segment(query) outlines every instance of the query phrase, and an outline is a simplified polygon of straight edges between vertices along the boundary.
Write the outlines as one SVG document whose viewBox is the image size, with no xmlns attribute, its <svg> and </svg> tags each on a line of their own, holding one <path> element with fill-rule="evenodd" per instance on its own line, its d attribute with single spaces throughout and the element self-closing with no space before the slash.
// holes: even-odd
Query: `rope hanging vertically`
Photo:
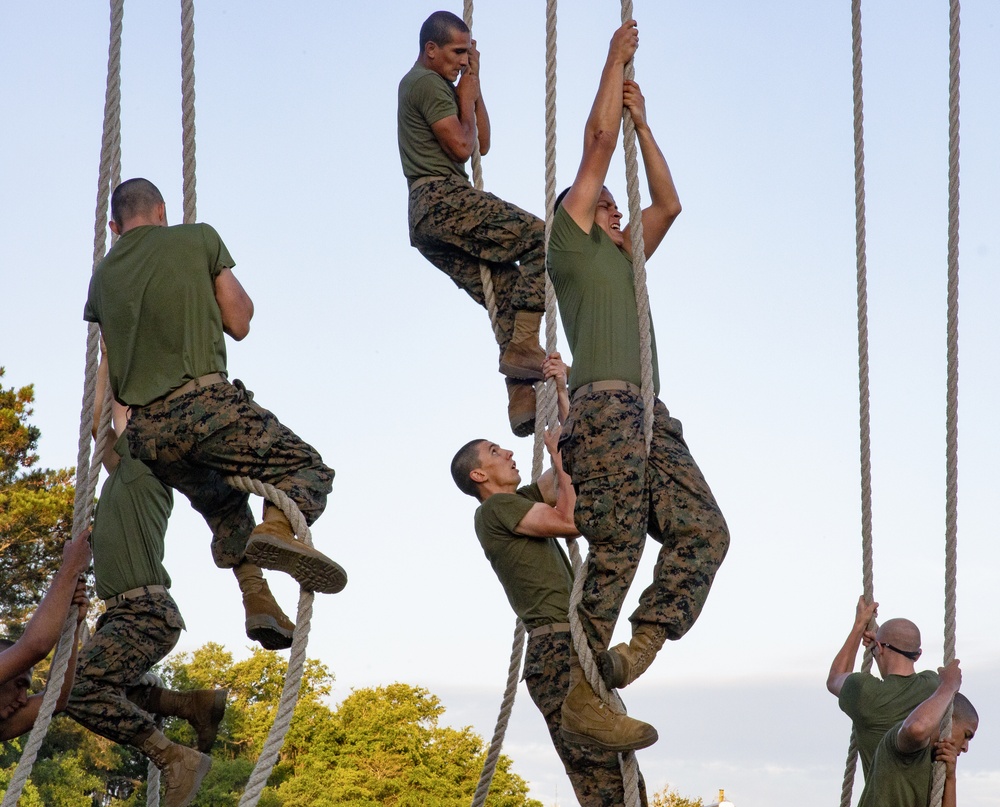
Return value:
<svg viewBox="0 0 1000 807">
<path fill-rule="evenodd" d="M 960 0 L 951 0 L 949 23 L 949 140 L 948 163 L 947 336 L 946 462 L 945 575 L 944 665 L 951 663 L 956 657 L 958 459 L 958 363 L 959 241 L 960 107 Z M 935 762 L 929 805 L 939 807 L 943 798 L 945 767 L 943 763 Z M 950 705 L 942 721 L 941 734 L 947 736 L 951 734 L 952 710 Z"/>
<path fill-rule="evenodd" d="M 644 429 L 647 453 L 652 441 L 655 391 L 653 382 L 651 320 L 645 267 L 646 261 L 642 220 L 642 211 L 638 175 L 638 159 L 635 128 L 631 114 L 626 107 L 623 111 L 623 134 L 634 284 L 639 327 L 640 349 L 641 386 L 644 409 Z M 623 23 L 633 18 L 633 8 L 631 0 L 621 0 L 621 17 Z M 625 80 L 633 80 L 635 75 L 633 58 L 625 65 L 624 76 Z"/>
<path fill-rule="evenodd" d="M 858 339 L 860 457 L 863 595 L 868 603 L 874 601 L 873 578 L 872 501 L 871 466 L 870 395 L 867 290 L 866 217 L 864 156 L 862 42 L 861 0 L 852 0 L 852 61 L 854 112 L 854 144 L 857 289 L 857 317 Z M 858 749 L 856 733 L 852 726 L 841 796 L 841 807 L 850 807 L 857 763 Z M 873 661 L 871 652 L 866 648 L 862 665 L 862 672 L 869 672 Z"/>
<path fill-rule="evenodd" d="M 120 91 L 121 41 L 124 0 L 111 0 L 108 67 L 95 222 L 95 235 L 92 268 L 96 267 L 106 253 L 106 225 L 111 187 L 119 181 L 121 156 Z M 85 384 L 79 436 L 72 534 L 77 536 L 90 522 L 103 451 L 107 440 L 107 425 L 110 420 L 110 395 L 104 395 L 105 405 L 101 415 L 100 438 L 91 459 L 91 434 L 96 396 L 99 338 L 99 328 L 93 323 L 88 326 L 85 369 Z M 50 668 L 49 681 L 38 715 L 2 802 L 3 807 L 14 807 L 19 800 L 49 726 L 67 669 L 73 642 L 77 641 L 76 608 L 71 607 Z"/>
<path fill-rule="evenodd" d="M 191 224 L 197 221 L 196 208 L 197 197 L 196 190 L 195 94 L 194 44 L 194 7 L 193 0 L 181 0 L 181 78 L 182 100 L 182 163 L 183 185 L 183 223 Z"/>
</svg>

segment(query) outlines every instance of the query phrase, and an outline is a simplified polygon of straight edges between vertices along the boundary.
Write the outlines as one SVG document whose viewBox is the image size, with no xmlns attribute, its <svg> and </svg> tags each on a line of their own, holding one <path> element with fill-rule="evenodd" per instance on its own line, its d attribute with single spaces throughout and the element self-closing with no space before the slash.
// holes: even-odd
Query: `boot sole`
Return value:
<svg viewBox="0 0 1000 807">
<path fill-rule="evenodd" d="M 658 734 L 654 728 L 652 735 L 638 740 L 632 743 L 623 743 L 619 744 L 607 743 L 591 736 L 570 731 L 561 726 L 560 732 L 563 739 L 568 743 L 576 745 L 587 745 L 596 746 L 609 751 L 622 752 L 640 750 L 656 743 L 658 739 Z"/>
<path fill-rule="evenodd" d="M 294 578 L 304 589 L 321 593 L 339 593 L 347 584 L 347 575 L 343 568 L 320 552 L 297 542 L 289 542 L 264 533 L 252 535 L 246 549 L 245 555 L 248 560 L 263 568 L 285 572 Z"/>
<path fill-rule="evenodd" d="M 246 635 L 252 640 L 257 642 L 267 650 L 279 650 L 291 648 L 294 635 L 279 625 L 274 617 L 267 615 L 259 615 L 246 618 Z"/>
<path fill-rule="evenodd" d="M 499 365 L 499 369 L 502 374 L 510 378 L 522 380 L 542 381 L 544 378 L 540 368 L 528 368 L 501 361 Z"/>
<path fill-rule="evenodd" d="M 602 651 L 598 657 L 598 667 L 602 678 L 606 686 L 611 689 L 617 689 L 622 688 L 629 683 L 621 658 L 618 654 L 611 651 Z"/>
</svg>

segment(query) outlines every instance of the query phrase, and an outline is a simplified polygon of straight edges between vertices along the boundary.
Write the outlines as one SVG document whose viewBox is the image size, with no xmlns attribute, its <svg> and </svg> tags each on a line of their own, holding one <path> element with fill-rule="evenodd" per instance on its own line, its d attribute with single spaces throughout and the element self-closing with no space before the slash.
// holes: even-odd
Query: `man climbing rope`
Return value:
<svg viewBox="0 0 1000 807">
<path fill-rule="evenodd" d="M 854 625 L 831 666 L 827 681 L 827 689 L 838 698 L 840 708 L 852 719 L 864 778 L 868 779 L 876 749 L 886 732 L 934 692 L 939 683 L 938 674 L 930 670 L 915 672 L 915 663 L 921 654 L 921 639 L 919 630 L 913 622 L 900 618 L 888 620 L 873 633 L 867 627 L 877 614 L 878 602 L 868 603 L 862 595 L 858 600 Z M 881 679 L 866 672 L 853 672 L 856 656 L 862 642 L 871 648 Z"/>
<path fill-rule="evenodd" d="M 271 596 L 260 567 L 289 572 L 305 589 L 332 594 L 346 584 L 346 573 L 328 557 L 295 538 L 290 523 L 278 507 L 266 504 L 262 523 L 256 526 L 245 494 L 224 482 L 227 475 L 247 476 L 278 487 L 296 503 L 310 525 L 323 512 L 334 474 L 317 452 L 256 403 L 241 381 L 227 381 L 224 333 L 239 341 L 247 335 L 254 305 L 232 271 L 234 263 L 218 234 L 207 223 L 167 227 L 165 204 L 157 188 L 146 179 L 131 179 L 120 184 L 112 194 L 110 230 L 120 236 L 93 275 L 83 318 L 99 323 L 107 345 L 111 387 L 116 399 L 131 410 L 126 433 L 131 455 L 147 464 L 160 480 L 185 494 L 213 531 L 212 556 L 219 568 L 232 568 L 244 595 L 247 635 L 270 648 L 290 647 L 293 625 Z"/>
<path fill-rule="evenodd" d="M 63 563 L 54 576 L 44 596 L 16 642 L 0 638 L 0 741 L 6 741 L 25 733 L 32 728 L 39 713 L 44 693 L 28 696 L 34 665 L 46 657 L 58 642 L 71 607 L 77 606 L 77 625 L 85 619 L 89 605 L 84 576 L 90 563 L 91 553 L 89 541 L 90 531 L 86 530 L 63 546 Z M 74 642 L 60 696 L 55 706 L 56 713 L 65 709 L 73 685 L 77 648 Z"/>
<path fill-rule="evenodd" d="M 544 307 L 544 224 L 538 218 L 494 196 L 471 187 L 465 168 L 477 142 L 483 156 L 489 151 L 490 125 L 479 82 L 480 54 L 466 24 L 451 12 L 437 11 L 425 20 L 419 34 L 420 54 L 412 69 L 401 80 L 398 93 L 398 142 L 403 171 L 409 187 L 408 213 L 411 244 L 481 305 L 486 305 L 479 264 L 484 261 L 491 271 L 497 300 L 497 340 L 500 347 L 500 372 L 507 376 L 509 422 L 515 435 L 524 436 L 534 431 L 535 401 L 532 380 L 542 379 L 541 363 L 546 356 L 539 345 L 539 329 Z"/>
<path fill-rule="evenodd" d="M 929 803 L 932 786 L 932 763 L 936 758 L 946 765 L 942 807 L 957 807 L 956 770 L 957 757 L 966 751 L 978 728 L 979 717 L 971 702 L 959 691 L 963 679 L 958 659 L 939 669 L 939 683 L 929 696 L 915 707 L 905 718 L 887 731 L 878 744 L 858 807 L 923 807 Z M 952 734 L 943 738 L 940 733 L 941 723 L 953 699 Z"/>
<path fill-rule="evenodd" d="M 172 492 L 143 463 L 130 457 L 124 434 L 126 411 L 121 405 L 113 402 L 113 423 L 102 461 L 109 475 L 102 489 L 93 527 L 92 540 L 97 594 L 105 601 L 106 611 L 98 620 L 97 630 L 81 652 L 74 686 L 66 712 L 83 726 L 104 737 L 140 750 L 163 771 L 166 791 L 164 807 L 189 804 L 211 764 L 209 752 L 226 709 L 226 689 L 174 692 L 157 686 L 141 685 L 143 676 L 175 647 L 185 624 L 169 591 L 170 579 L 163 565 L 165 532 L 173 503 Z M 197 732 L 198 751 L 169 741 L 154 723 L 152 714 L 185 718 Z M 107 354 L 99 365 L 93 434 L 97 437 L 107 379 Z"/>
<path fill-rule="evenodd" d="M 546 262 L 574 360 L 570 380 L 572 402 L 561 445 L 565 466 L 577 490 L 576 523 L 590 544 L 579 616 L 609 687 L 624 687 L 644 672 L 666 639 L 680 639 L 697 619 L 729 544 L 728 528 L 714 497 L 683 439 L 681 425 L 658 399 L 655 403 L 652 444 L 647 457 L 643 431 L 639 326 L 631 260 L 630 228 L 621 229 L 621 215 L 604 183 L 617 140 L 624 105 L 631 111 L 653 201 L 641 214 L 647 257 L 654 252 L 681 209 L 670 171 L 647 124 L 645 102 L 636 82 L 624 80 L 624 67 L 637 50 L 637 24 L 630 20 L 614 33 L 596 97 L 586 126 L 582 161 L 573 185 L 558 199 Z M 644 590 L 632 619 L 632 641 L 608 648 L 621 606 L 639 563 L 647 531 L 662 544 L 651 584 Z M 659 387 L 654 342 L 652 353 L 654 389 Z"/>
<path fill-rule="evenodd" d="M 485 440 L 473 440 L 461 448 L 452 460 L 451 473 L 458 488 L 481 503 L 475 515 L 475 532 L 503 587 L 510 604 L 529 632 L 523 674 L 532 699 L 545 719 L 553 743 L 581 804 L 585 807 L 626 803 L 617 752 L 647 747 L 658 739 L 653 726 L 614 712 L 602 704 L 585 679 L 571 642 L 568 612 L 573 570 L 556 539 L 579 535 L 573 521 L 575 493 L 568 477 L 563 470 L 557 446 L 559 429 L 545 433 L 545 442 L 551 457 L 551 467 L 533 485 L 523 486 L 511 452 Z M 565 387 L 565 366 L 555 353 L 545 361 L 547 376 L 558 378 L 560 412 L 564 417 L 569 405 Z M 645 805 L 645 791 L 640 781 L 640 792 Z"/>
</svg>

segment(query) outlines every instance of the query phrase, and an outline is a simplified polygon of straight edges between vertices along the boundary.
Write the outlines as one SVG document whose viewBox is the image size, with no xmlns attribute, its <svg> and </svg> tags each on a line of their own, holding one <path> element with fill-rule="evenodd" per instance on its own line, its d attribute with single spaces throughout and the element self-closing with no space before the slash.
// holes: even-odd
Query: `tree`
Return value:
<svg viewBox="0 0 1000 807">
<path fill-rule="evenodd" d="M 0 579 L 5 580 L 0 592 L 0 627 L 15 638 L 20 634 L 27 615 L 38 604 L 47 581 L 59 564 L 62 544 L 71 537 L 74 493 L 72 469 L 54 470 L 38 468 L 37 445 L 41 430 L 27 422 L 33 413 L 34 390 L 31 385 L 17 389 L 0 386 Z M 0 379 L 5 372 L 0 366 Z"/>
<path fill-rule="evenodd" d="M 654 794 L 649 807 L 703 807 L 703 802 L 702 798 L 692 799 L 680 795 L 676 789 L 671 789 L 668 784 L 661 790 Z"/>
</svg>

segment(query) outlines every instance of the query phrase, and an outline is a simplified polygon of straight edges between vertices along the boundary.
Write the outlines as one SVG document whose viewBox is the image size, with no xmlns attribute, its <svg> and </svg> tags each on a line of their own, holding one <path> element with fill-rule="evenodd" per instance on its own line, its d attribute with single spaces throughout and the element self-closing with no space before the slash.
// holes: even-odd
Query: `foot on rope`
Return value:
<svg viewBox="0 0 1000 807">
<path fill-rule="evenodd" d="M 164 797 L 162 803 L 163 807 L 187 807 L 197 794 L 202 780 L 212 765 L 212 758 L 193 749 L 170 742 L 159 730 L 155 730 L 139 743 L 140 750 L 161 770 L 165 787 Z"/>
<path fill-rule="evenodd" d="M 620 752 L 642 749 L 656 742 L 658 738 L 657 730 L 651 725 L 612 710 L 610 706 L 601 701 L 586 680 L 575 655 L 571 660 L 570 688 L 561 710 L 561 734 L 566 742 L 579 745 L 595 745 L 608 750 Z"/>
<path fill-rule="evenodd" d="M 606 686 L 612 689 L 622 688 L 633 682 L 647 670 L 667 638 L 666 629 L 660 625 L 649 623 L 641 623 L 636 627 L 630 643 L 621 643 L 599 654 L 597 661 L 600 672 Z"/>
<path fill-rule="evenodd" d="M 253 581 L 245 586 L 243 592 L 243 602 L 246 614 L 245 627 L 247 636 L 269 651 L 291 648 L 295 626 L 275 601 L 266 581 L 260 578 L 259 582 Z"/>
<path fill-rule="evenodd" d="M 519 311 L 515 313 L 514 332 L 511 341 L 501 357 L 499 367 L 501 373 L 513 379 L 543 380 L 542 364 L 547 356 L 539 343 L 539 334 L 542 312 Z"/>
<path fill-rule="evenodd" d="M 290 575 L 306 590 L 323 593 L 337 593 L 343 589 L 347 581 L 347 575 L 343 568 L 319 551 L 296 539 L 288 521 L 279 508 L 270 505 L 265 508 L 264 520 L 252 531 L 245 553 L 247 560 L 263 568 L 282 571 Z"/>
</svg>

